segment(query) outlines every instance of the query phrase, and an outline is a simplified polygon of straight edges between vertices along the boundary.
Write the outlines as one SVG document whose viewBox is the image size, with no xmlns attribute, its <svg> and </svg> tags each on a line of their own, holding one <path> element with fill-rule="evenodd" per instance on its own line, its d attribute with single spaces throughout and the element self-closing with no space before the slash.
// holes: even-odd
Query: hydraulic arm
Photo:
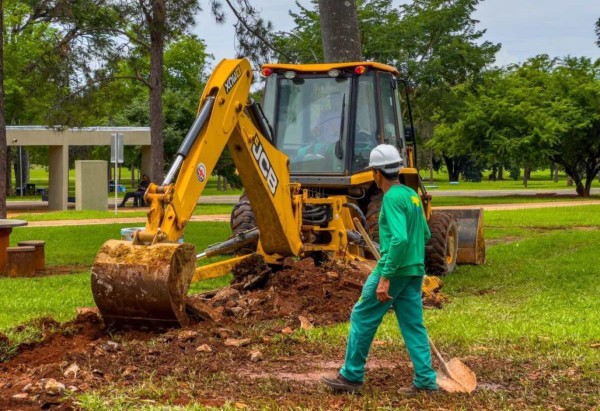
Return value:
<svg viewBox="0 0 600 411">
<path fill-rule="evenodd" d="M 267 262 L 281 261 L 284 257 L 300 255 L 303 248 L 300 233 L 302 222 L 302 197 L 299 184 L 290 183 L 287 156 L 276 149 L 266 137 L 267 127 L 261 123 L 256 110 L 248 103 L 252 74 L 251 65 L 245 60 L 224 60 L 216 68 L 203 93 L 197 118 L 178 151 L 176 158 L 162 185 L 151 184 L 145 196 L 151 204 L 145 229 L 136 233 L 133 242 L 110 240 L 105 243 L 98 254 L 92 270 L 92 289 L 94 298 L 105 320 L 110 324 L 125 325 L 136 323 L 173 323 L 186 324 L 185 297 L 195 269 L 196 253 L 192 245 L 178 243 L 202 192 L 221 154 L 227 145 L 252 205 L 261 212 L 255 215 L 260 235 L 259 245 Z"/>
</svg>

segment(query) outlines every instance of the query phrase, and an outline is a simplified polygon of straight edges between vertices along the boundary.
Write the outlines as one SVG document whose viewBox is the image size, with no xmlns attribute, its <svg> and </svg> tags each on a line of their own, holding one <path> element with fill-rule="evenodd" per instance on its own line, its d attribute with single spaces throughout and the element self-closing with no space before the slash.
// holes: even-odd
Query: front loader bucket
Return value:
<svg viewBox="0 0 600 411">
<path fill-rule="evenodd" d="M 196 264 L 195 247 L 191 244 L 160 243 L 153 245 L 135 245 L 128 241 L 109 240 L 102 247 L 98 253 L 92 269 L 91 277 L 93 297 L 106 324 L 116 328 L 145 326 L 153 328 L 186 325 L 188 320 L 185 310 L 185 299 Z"/>
<path fill-rule="evenodd" d="M 457 264 L 472 264 L 479 265 L 485 263 L 485 243 L 483 229 L 483 208 L 463 209 L 453 209 L 449 208 L 437 209 L 435 210 L 453 215 L 456 219 L 458 224 L 458 249 Z"/>
</svg>

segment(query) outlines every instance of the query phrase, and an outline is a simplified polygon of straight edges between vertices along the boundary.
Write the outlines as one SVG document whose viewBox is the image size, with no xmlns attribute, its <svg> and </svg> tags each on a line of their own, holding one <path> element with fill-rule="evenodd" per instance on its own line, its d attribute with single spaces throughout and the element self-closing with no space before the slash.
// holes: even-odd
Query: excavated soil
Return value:
<svg viewBox="0 0 600 411">
<path fill-rule="evenodd" d="M 210 406 L 221 406 L 239 396 L 270 401 L 271 389 L 255 389 L 274 379 L 278 381 L 276 390 L 285 389 L 285 402 L 293 405 L 297 395 L 306 395 L 314 388 L 320 376 L 337 371 L 339 363 L 330 359 L 342 357 L 344 347 L 335 347 L 333 353 L 322 353 L 322 346 L 308 341 L 301 331 L 317 325 L 327 325 L 347 321 L 352 307 L 360 295 L 362 284 L 372 268 L 372 263 L 351 263 L 339 266 L 326 263 L 317 267 L 311 258 L 298 261 L 287 260 L 282 271 L 275 274 L 259 259 L 252 258 L 236 268 L 231 286 L 220 290 L 188 297 L 187 310 L 194 320 L 189 327 L 164 331 L 112 330 L 106 328 L 95 308 L 81 309 L 73 322 L 60 324 L 50 319 L 39 320 L 35 328 L 44 330 L 44 337 L 40 343 L 20 346 L 16 355 L 0 365 L 0 410 L 78 409 L 77 404 L 65 394 L 111 389 L 125 389 L 143 384 L 176 384 L 172 394 L 165 390 L 164 403 L 181 404 L 198 403 Z M 384 387 L 388 385 L 386 378 L 392 376 L 395 384 L 410 384 L 411 371 L 406 358 L 391 360 L 372 360 L 368 368 L 380 370 L 371 383 Z M 300 391 L 295 393 L 284 388 L 290 384 L 302 384 Z M 380 349 L 386 343 L 376 341 L 373 349 Z M 0 334 L 0 345 L 8 343 L 8 339 Z"/>
</svg>

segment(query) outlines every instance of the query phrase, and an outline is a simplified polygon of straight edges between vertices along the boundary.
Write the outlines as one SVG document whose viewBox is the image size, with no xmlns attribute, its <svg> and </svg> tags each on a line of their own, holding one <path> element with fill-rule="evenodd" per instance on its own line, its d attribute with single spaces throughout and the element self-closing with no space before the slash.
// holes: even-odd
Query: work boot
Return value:
<svg viewBox="0 0 600 411">
<path fill-rule="evenodd" d="M 440 391 L 437 389 L 423 388 L 419 388 L 413 384 L 409 387 L 403 387 L 398 390 L 398 394 L 406 396 L 416 396 L 420 394 L 423 394 L 429 397 L 436 395 Z"/>
<path fill-rule="evenodd" d="M 327 377 L 325 376 L 321 377 L 321 381 L 327 386 L 335 392 L 355 393 L 360 391 L 364 383 L 350 381 L 344 377 L 340 373 L 336 377 Z"/>
</svg>

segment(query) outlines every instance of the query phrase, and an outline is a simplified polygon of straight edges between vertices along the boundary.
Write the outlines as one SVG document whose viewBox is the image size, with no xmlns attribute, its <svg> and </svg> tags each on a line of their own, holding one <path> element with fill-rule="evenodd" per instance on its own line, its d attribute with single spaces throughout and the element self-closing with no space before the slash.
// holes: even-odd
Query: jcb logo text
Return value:
<svg viewBox="0 0 600 411">
<path fill-rule="evenodd" d="M 269 160 L 261 143 L 258 137 L 259 136 L 255 136 L 253 141 L 252 148 L 252 152 L 262 174 L 265 179 L 270 190 L 274 196 L 278 185 L 278 179 Z"/>
</svg>

